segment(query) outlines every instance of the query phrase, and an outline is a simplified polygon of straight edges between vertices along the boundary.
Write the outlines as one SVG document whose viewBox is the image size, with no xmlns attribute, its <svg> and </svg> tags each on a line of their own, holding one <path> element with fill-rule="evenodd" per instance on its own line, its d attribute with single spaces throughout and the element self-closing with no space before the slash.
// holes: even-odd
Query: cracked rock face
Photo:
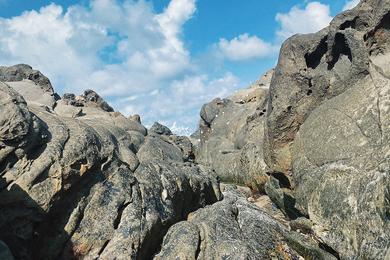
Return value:
<svg viewBox="0 0 390 260">
<path fill-rule="evenodd" d="M 196 161 L 202 164 L 210 166 L 223 181 L 246 184 L 256 190 L 262 190 L 267 179 L 266 170 L 263 153 L 263 143 L 265 116 L 267 111 L 268 89 L 273 70 L 271 70 L 248 89 L 244 89 L 225 99 L 218 98 L 203 106 L 200 114 L 201 118 L 200 125 L 198 132 L 199 143 L 196 155 Z"/>
<path fill-rule="evenodd" d="M 293 36 L 284 43 L 271 85 L 267 119 L 265 155 L 266 162 L 273 172 L 281 172 L 292 178 L 298 208 L 314 222 L 315 233 L 327 244 L 339 253 L 342 259 L 387 259 L 390 255 L 389 205 L 390 133 L 390 76 L 389 71 L 390 49 L 390 1 L 367 0 L 362 2 L 354 9 L 340 14 L 332 21 L 330 26 L 315 34 Z"/>
<path fill-rule="evenodd" d="M 79 108 L 61 101 L 55 101 L 55 106 L 49 107 L 37 95 L 27 95 L 25 99 L 7 84 L 0 83 L 0 172 L 1 176 L 0 189 L 0 225 L 1 255 L 8 256 L 10 251 L 16 259 L 70 259 L 74 258 L 87 259 L 149 259 L 156 253 L 166 232 L 170 226 L 186 218 L 189 213 L 221 199 L 218 183 L 206 169 L 190 162 L 183 148 L 184 140 L 173 135 L 166 138 L 157 134 L 148 137 L 146 128 L 136 121 L 128 119 L 116 112 L 108 112 L 99 106 L 85 106 L 78 112 Z M 37 86 L 29 83 L 27 87 Z"/>
</svg>

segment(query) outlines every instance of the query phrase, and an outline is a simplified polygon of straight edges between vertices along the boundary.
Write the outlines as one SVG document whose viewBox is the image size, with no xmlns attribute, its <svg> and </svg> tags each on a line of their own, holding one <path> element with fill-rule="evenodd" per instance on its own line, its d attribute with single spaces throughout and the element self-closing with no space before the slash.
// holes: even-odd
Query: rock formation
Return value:
<svg viewBox="0 0 390 260">
<path fill-rule="evenodd" d="M 17 82 L 0 83 L 0 170 L 1 174 L 0 193 L 0 226 L 1 256 L 9 255 L 8 247 L 16 259 L 68 259 L 73 258 L 96 259 L 128 258 L 148 259 L 156 253 L 167 230 L 172 224 L 185 219 L 190 212 L 221 199 L 218 183 L 203 167 L 195 165 L 188 160 L 187 152 L 182 149 L 187 145 L 184 138 L 173 136 L 169 139 L 158 134 L 148 135 L 146 129 L 136 121 L 127 119 L 117 112 L 108 112 L 100 98 L 90 99 L 81 107 L 69 104 L 67 99 L 48 101 L 32 93 L 42 90 L 42 86 L 24 78 Z M 23 85 L 24 98 L 16 91 Z"/>
<path fill-rule="evenodd" d="M 264 137 L 257 135 L 257 142 L 263 146 L 258 160 L 246 160 L 245 167 L 238 166 L 234 156 L 220 155 L 230 151 L 243 154 L 245 150 L 238 146 L 231 150 L 222 148 L 233 136 L 236 129 L 253 128 L 247 120 L 243 127 L 240 118 L 251 116 L 252 112 L 242 113 L 236 108 L 224 118 L 223 112 L 233 106 L 230 100 L 216 100 L 204 106 L 201 112 L 200 129 L 202 133 L 198 158 L 199 162 L 206 161 L 223 180 L 226 173 L 235 172 L 247 183 L 258 183 L 256 178 L 267 174 L 263 190 L 285 214 L 292 218 L 306 216 L 312 221 L 315 236 L 337 253 L 341 259 L 386 259 L 390 257 L 389 215 L 390 131 L 390 73 L 389 69 L 390 51 L 390 1 L 364 0 L 356 7 L 337 16 L 328 27 L 317 33 L 293 36 L 283 44 L 269 89 L 264 126 L 257 115 L 259 123 L 255 128 L 264 130 Z M 257 173 L 251 175 L 245 168 L 256 168 Z M 218 147 L 209 153 L 210 148 L 208 140 Z M 264 103 L 258 103 L 256 111 L 263 111 Z M 256 162 L 264 160 L 266 166 L 259 167 Z M 234 121 L 231 127 L 227 126 L 228 121 Z M 243 138 L 244 142 L 251 142 L 250 138 Z M 222 133 L 220 126 L 225 123 Z"/>
<path fill-rule="evenodd" d="M 244 195 L 233 188 L 228 186 L 224 193 L 224 200 L 199 210 L 189 216 L 187 221 L 181 222 L 171 227 L 164 239 L 161 252 L 154 259 L 175 259 L 180 256 L 180 259 L 298 259 L 303 256 L 306 259 L 336 259 L 336 257 L 320 248 L 308 238 L 295 232 L 290 232 L 287 226 L 283 225 L 265 211 L 247 201 Z"/>
<path fill-rule="evenodd" d="M 218 98 L 203 106 L 200 113 L 201 118 L 198 134 L 199 141 L 196 153 L 197 161 L 201 164 L 210 166 L 223 181 L 239 183 L 245 184 L 257 190 L 263 190 L 266 179 L 266 166 L 263 154 L 263 146 L 264 126 L 266 117 L 268 97 L 268 91 L 271 78 L 273 74 L 273 70 L 271 70 L 249 88 L 238 91 L 233 95 L 227 98 L 223 99 Z"/>
<path fill-rule="evenodd" d="M 315 34 L 294 36 L 285 42 L 282 47 L 279 60 L 270 88 L 270 99 L 268 110 L 264 152 L 266 161 L 272 172 L 280 172 L 291 178 L 298 209 L 313 221 L 316 235 L 340 254 L 342 259 L 384 259 L 390 257 L 389 201 L 390 139 L 390 76 L 389 72 L 390 48 L 390 1 L 365 0 L 354 9 L 340 14 L 331 22 L 330 26 Z"/>
<path fill-rule="evenodd" d="M 390 0 L 363 0 L 358 6 L 337 16 L 328 27 L 317 33 L 293 36 L 283 44 L 277 66 L 250 87 L 224 99 L 218 98 L 201 107 L 199 130 L 191 137 L 177 136 L 159 122 L 146 130 L 138 115 L 125 117 L 111 107 L 95 91 L 87 90 L 82 95 L 66 94 L 60 99 L 45 76 L 27 65 L 0 67 L 0 259 L 349 259 L 390 259 L 390 253 L 390 34 Z"/>
</svg>

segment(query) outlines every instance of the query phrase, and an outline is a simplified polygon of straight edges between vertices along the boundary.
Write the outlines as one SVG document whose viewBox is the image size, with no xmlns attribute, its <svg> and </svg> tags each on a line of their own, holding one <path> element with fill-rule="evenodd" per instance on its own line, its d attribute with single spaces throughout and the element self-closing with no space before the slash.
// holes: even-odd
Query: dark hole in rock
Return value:
<svg viewBox="0 0 390 260">
<path fill-rule="evenodd" d="M 284 173 L 280 172 L 275 172 L 271 173 L 271 175 L 272 176 L 278 180 L 279 182 L 279 186 L 282 188 L 290 188 L 291 186 L 290 180 L 288 178 Z"/>
<path fill-rule="evenodd" d="M 310 88 L 307 92 L 307 96 L 310 96 L 312 94 L 312 90 Z"/>
<path fill-rule="evenodd" d="M 293 220 L 303 216 L 296 208 L 295 206 L 296 202 L 295 198 L 290 195 L 285 193 L 283 198 L 283 202 L 287 217 Z"/>
<path fill-rule="evenodd" d="M 320 42 L 313 52 L 312 52 L 305 54 L 305 59 L 307 67 L 314 69 L 320 64 L 322 58 L 326 53 L 328 51 L 327 42 L 327 37 L 324 37 Z"/>
<path fill-rule="evenodd" d="M 356 22 L 358 17 L 356 17 L 352 20 L 348 20 L 341 24 L 339 28 L 340 30 L 344 30 L 348 28 L 350 28 L 355 29 L 356 27 Z"/>
<path fill-rule="evenodd" d="M 343 55 L 347 56 L 350 62 L 352 62 L 352 55 L 351 50 L 348 45 L 348 43 L 344 35 L 340 33 L 336 33 L 335 38 L 332 49 L 332 57 L 331 61 L 328 62 L 328 68 L 329 70 L 333 69 L 335 65 L 342 55 Z"/>
<path fill-rule="evenodd" d="M 287 112 L 291 112 L 292 110 L 292 106 L 288 106 L 287 108 Z"/>
</svg>

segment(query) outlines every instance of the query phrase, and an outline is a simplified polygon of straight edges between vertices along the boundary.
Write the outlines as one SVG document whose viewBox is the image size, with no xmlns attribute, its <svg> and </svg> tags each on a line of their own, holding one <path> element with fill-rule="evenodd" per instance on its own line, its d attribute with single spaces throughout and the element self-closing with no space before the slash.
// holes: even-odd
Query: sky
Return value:
<svg viewBox="0 0 390 260">
<path fill-rule="evenodd" d="M 28 64 L 49 77 L 58 94 L 71 93 L 80 94 L 86 89 L 93 89 L 106 99 L 114 108 L 126 116 L 139 114 L 144 125 L 149 126 L 157 121 L 166 125 L 179 134 L 188 135 L 195 131 L 199 120 L 199 112 L 202 105 L 217 97 L 226 97 L 256 81 L 262 74 L 276 65 L 280 47 L 283 41 L 294 34 L 315 32 L 327 26 L 334 16 L 357 5 L 358 0 L 276 0 L 272 1 L 248 0 L 62 0 L 58 1 L 36 0 L 0 0 L 0 65 Z"/>
</svg>

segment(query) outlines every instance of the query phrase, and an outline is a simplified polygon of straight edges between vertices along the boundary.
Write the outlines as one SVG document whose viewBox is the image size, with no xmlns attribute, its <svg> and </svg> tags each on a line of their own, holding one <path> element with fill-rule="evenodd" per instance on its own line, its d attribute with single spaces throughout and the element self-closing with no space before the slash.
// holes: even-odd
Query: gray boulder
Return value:
<svg viewBox="0 0 390 260">
<path fill-rule="evenodd" d="M 246 198 L 239 192 L 233 188 L 228 187 L 224 193 L 224 200 L 199 210 L 189 215 L 187 221 L 180 222 L 171 227 L 166 235 L 160 252 L 154 259 L 303 259 L 336 259 L 334 256 L 320 249 L 313 240 L 309 238 L 290 231 L 283 225 L 263 210 L 248 202 Z"/>
<path fill-rule="evenodd" d="M 77 96 L 71 93 L 65 93 L 62 98 L 62 101 L 67 105 L 69 105 L 77 107 L 96 107 L 102 109 L 103 111 L 110 112 L 114 112 L 114 109 L 98 94 L 95 91 L 91 90 L 86 90 L 83 95 L 81 95 Z"/>
<path fill-rule="evenodd" d="M 264 185 L 268 178 L 266 174 L 267 170 L 263 154 L 263 142 L 265 118 L 267 107 L 269 82 L 273 71 L 272 69 L 258 81 L 249 88 L 241 90 L 229 97 L 224 99 L 218 98 L 203 106 L 200 114 L 201 118 L 198 134 L 198 136 L 193 135 L 193 138 L 199 138 L 199 142 L 197 146 L 196 157 L 197 162 L 211 167 L 222 181 L 239 183 L 249 185 L 252 189 L 263 191 Z"/>
<path fill-rule="evenodd" d="M 58 95 L 55 93 L 50 82 L 48 78 L 44 76 L 40 71 L 34 70 L 28 65 L 20 64 L 8 67 L 4 66 L 0 66 L 0 81 L 6 83 L 19 93 L 28 103 L 33 103 L 42 105 L 47 107 L 47 109 L 53 109 L 56 101 L 59 99 Z"/>
<path fill-rule="evenodd" d="M 168 127 L 161 124 L 157 122 L 155 122 L 150 129 L 150 132 L 152 132 L 159 135 L 165 135 L 169 136 L 173 134 L 172 133 L 170 129 Z"/>
<path fill-rule="evenodd" d="M 50 80 L 39 71 L 33 70 L 31 66 L 24 64 L 19 64 L 12 66 L 8 67 L 4 66 L 0 66 L 0 81 L 5 82 L 16 82 L 24 80 L 29 80 L 33 82 L 37 85 L 41 87 L 43 91 L 54 94 L 54 91 L 50 82 Z"/>
<path fill-rule="evenodd" d="M 388 259 L 390 255 L 390 235 L 388 216 L 389 203 L 390 141 L 390 76 L 389 72 L 390 44 L 390 1 L 364 0 L 356 7 L 337 16 L 328 27 L 315 34 L 293 36 L 283 44 L 270 89 L 265 140 L 265 159 L 272 172 L 284 173 L 291 181 L 297 208 L 311 219 L 315 235 L 330 247 L 339 253 L 341 259 Z"/>
</svg>

